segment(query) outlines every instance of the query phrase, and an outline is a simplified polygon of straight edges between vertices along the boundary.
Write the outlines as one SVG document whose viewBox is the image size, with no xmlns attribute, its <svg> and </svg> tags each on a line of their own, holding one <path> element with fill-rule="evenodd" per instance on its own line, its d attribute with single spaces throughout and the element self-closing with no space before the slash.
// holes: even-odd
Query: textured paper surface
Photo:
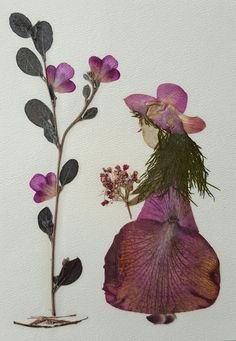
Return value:
<svg viewBox="0 0 236 341">
<path fill-rule="evenodd" d="M 235 315 L 236 311 L 235 286 L 236 278 L 235 231 L 236 184 L 235 169 L 236 163 L 235 134 L 236 72 L 236 1 L 161 1 L 157 0 L 83 1 L 15 1 L 1 2 L 0 44 L 1 48 L 1 75 L 2 79 L 0 109 L 1 113 L 0 136 L 0 175 L 1 219 L 0 340 L 5 341 L 41 340 L 122 341 L 150 341 L 155 339 L 169 341 L 215 341 L 236 339 Z M 210 181 L 221 188 L 221 192 L 215 192 L 216 200 L 195 198 L 200 208 L 193 207 L 200 232 L 209 240 L 220 258 L 222 282 L 220 295 L 216 303 L 208 309 L 178 315 L 178 319 L 171 326 L 154 326 L 147 322 L 144 315 L 120 311 L 106 304 L 102 290 L 103 280 L 103 258 L 115 234 L 127 220 L 127 213 L 121 205 L 103 208 L 101 204 L 99 172 L 104 165 L 126 162 L 134 169 L 142 170 L 151 150 L 142 142 L 141 134 L 135 134 L 138 129 L 136 120 L 132 118 L 123 102 L 123 98 L 132 93 L 147 93 L 151 95 L 157 84 L 171 82 L 181 85 L 189 94 L 187 112 L 201 116 L 207 122 L 207 128 L 193 138 L 202 146 L 204 153 L 208 158 L 207 165 L 211 170 Z M 81 163 L 80 173 L 74 185 L 62 195 L 58 230 L 57 267 L 64 256 L 79 257 L 83 260 L 84 272 L 79 280 L 68 289 L 61 288 L 57 295 L 58 313 L 78 313 L 80 317 L 90 316 L 88 320 L 80 325 L 43 331 L 12 326 L 12 319 L 21 320 L 32 314 L 49 313 L 49 251 L 48 242 L 43 234 L 39 232 L 35 218 L 40 208 L 32 200 L 32 192 L 28 186 L 28 180 L 37 172 L 55 171 L 56 155 L 54 148 L 26 118 L 23 109 L 27 100 L 37 97 L 49 105 L 48 95 L 43 84 L 36 79 L 23 74 L 17 67 L 15 61 L 16 50 L 22 46 L 30 47 L 30 41 L 21 39 L 12 33 L 8 24 L 9 14 L 16 11 L 22 12 L 35 22 L 39 19 L 45 19 L 52 24 L 54 32 L 54 44 L 48 55 L 49 62 L 55 65 L 65 61 L 74 66 L 76 71 L 75 80 L 79 91 L 58 97 L 58 112 L 61 132 L 74 117 L 82 103 L 81 89 L 84 84 L 82 74 L 88 70 L 87 61 L 90 55 L 113 54 L 120 62 L 121 79 L 110 86 L 104 84 L 93 104 L 102 110 L 95 119 L 75 127 L 71 132 L 65 152 L 65 161 L 70 157 L 75 157 Z M 134 217 L 141 207 L 135 207 Z"/>
</svg>

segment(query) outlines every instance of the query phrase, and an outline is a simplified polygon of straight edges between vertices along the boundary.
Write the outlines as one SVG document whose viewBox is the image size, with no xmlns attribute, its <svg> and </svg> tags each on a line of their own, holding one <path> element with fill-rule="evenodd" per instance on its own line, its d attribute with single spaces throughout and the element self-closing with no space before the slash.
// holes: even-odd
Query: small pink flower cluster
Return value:
<svg viewBox="0 0 236 341">
<path fill-rule="evenodd" d="M 132 173 L 128 173 L 129 165 L 125 164 L 122 166 L 116 165 L 113 170 L 112 167 L 104 168 L 103 167 L 103 171 L 100 175 L 100 179 L 102 184 L 105 188 L 104 193 L 104 200 L 101 204 L 104 206 L 114 201 L 123 201 L 127 203 L 129 198 L 130 193 L 134 190 L 134 183 L 139 183 L 140 181 L 138 177 L 138 171 L 133 171 Z"/>
</svg>

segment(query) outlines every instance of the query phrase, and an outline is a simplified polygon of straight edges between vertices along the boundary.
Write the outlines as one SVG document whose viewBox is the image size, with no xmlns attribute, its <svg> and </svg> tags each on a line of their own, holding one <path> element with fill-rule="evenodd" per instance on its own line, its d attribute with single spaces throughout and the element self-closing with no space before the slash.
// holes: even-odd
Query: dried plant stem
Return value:
<svg viewBox="0 0 236 341">
<path fill-rule="evenodd" d="M 51 303 L 52 315 L 56 317 L 55 289 L 54 287 L 55 265 L 55 256 L 56 238 L 56 234 L 58 218 L 59 200 L 60 194 L 62 189 L 59 182 L 60 173 L 62 156 L 63 156 L 63 150 L 66 137 L 69 132 L 77 123 L 83 119 L 83 116 L 91 103 L 99 87 L 94 85 L 92 91 L 91 96 L 87 99 L 85 101 L 84 107 L 78 116 L 72 122 L 66 129 L 62 137 L 61 142 L 58 143 L 58 150 L 57 173 L 56 196 L 55 210 L 54 215 L 54 224 L 53 233 L 51 237 L 51 293 Z"/>
<path fill-rule="evenodd" d="M 126 205 L 129 215 L 130 219 L 132 219 L 132 215 L 128 201 L 127 200 Z"/>
<path fill-rule="evenodd" d="M 73 321 L 63 320 L 57 320 L 57 317 L 51 318 L 53 317 L 46 317 L 42 316 L 40 319 L 40 317 L 36 320 L 31 323 L 23 323 L 15 321 L 13 321 L 14 324 L 26 327 L 35 328 L 53 328 L 60 327 L 64 326 L 77 324 L 83 321 L 88 319 L 88 317 L 78 320 Z"/>
</svg>

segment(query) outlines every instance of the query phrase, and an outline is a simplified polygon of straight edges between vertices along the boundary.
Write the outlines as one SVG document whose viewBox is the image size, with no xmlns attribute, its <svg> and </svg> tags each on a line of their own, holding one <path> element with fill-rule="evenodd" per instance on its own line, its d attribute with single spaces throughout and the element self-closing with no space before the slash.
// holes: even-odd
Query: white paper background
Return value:
<svg viewBox="0 0 236 341">
<path fill-rule="evenodd" d="M 0 132 L 1 146 L 0 150 L 1 174 L 0 190 L 1 206 L 0 341 L 42 340 L 119 341 L 149 341 L 153 340 L 178 341 L 212 341 L 236 339 L 235 315 L 236 311 L 235 287 L 236 279 L 235 225 L 236 189 L 235 165 L 236 65 L 236 1 L 123 0 L 17 1 L 1 1 L 0 43 L 1 55 L 1 94 L 0 105 L 1 117 Z M 173 82 L 181 85 L 189 94 L 187 113 L 203 117 L 207 123 L 207 130 L 193 137 L 202 147 L 207 158 L 207 165 L 211 170 L 210 181 L 221 188 L 221 192 L 215 192 L 216 200 L 195 198 L 199 206 L 193 208 L 200 231 L 218 253 L 221 263 L 222 286 L 218 301 L 209 309 L 188 313 L 179 314 L 176 322 L 168 326 L 154 326 L 147 322 L 144 315 L 120 311 L 106 304 L 102 290 L 103 280 L 103 258 L 110 245 L 115 234 L 128 219 L 126 210 L 119 204 L 104 208 L 99 204 L 102 199 L 99 175 L 101 167 L 126 162 L 142 172 L 145 163 L 151 151 L 143 142 L 140 134 L 136 134 L 137 122 L 132 118 L 122 100 L 127 95 L 138 92 L 154 95 L 158 84 L 164 82 Z M 15 55 L 20 46 L 33 47 L 30 40 L 22 39 L 12 33 L 8 25 L 8 18 L 11 12 L 23 12 L 35 23 L 38 19 L 50 21 L 54 31 L 54 43 L 48 55 L 48 61 L 54 65 L 66 61 L 76 68 L 75 82 L 79 85 L 75 93 L 58 96 L 58 116 L 60 132 L 74 118 L 82 104 L 81 91 L 84 83 L 81 75 L 88 70 L 87 61 L 90 55 L 103 56 L 107 54 L 113 54 L 120 62 L 121 79 L 117 82 L 103 85 L 94 102 L 99 109 L 99 114 L 96 119 L 80 124 L 72 130 L 66 144 L 64 161 L 70 158 L 79 159 L 80 173 L 74 182 L 66 188 L 61 196 L 57 250 L 57 266 L 59 270 L 62 257 L 81 257 L 85 271 L 79 281 L 68 287 L 61 288 L 57 296 L 58 313 L 78 313 L 80 317 L 90 316 L 88 320 L 79 325 L 51 330 L 30 329 L 13 326 L 12 319 L 21 321 L 33 314 L 50 314 L 49 285 L 49 243 L 44 234 L 39 231 L 36 221 L 37 212 L 45 206 L 32 203 L 33 193 L 27 185 L 33 173 L 55 171 L 56 149 L 43 138 L 42 131 L 27 120 L 23 110 L 25 102 L 32 98 L 38 98 L 49 104 L 48 95 L 43 83 L 37 78 L 25 75 L 16 66 Z M 132 211 L 136 217 L 140 207 Z"/>
</svg>

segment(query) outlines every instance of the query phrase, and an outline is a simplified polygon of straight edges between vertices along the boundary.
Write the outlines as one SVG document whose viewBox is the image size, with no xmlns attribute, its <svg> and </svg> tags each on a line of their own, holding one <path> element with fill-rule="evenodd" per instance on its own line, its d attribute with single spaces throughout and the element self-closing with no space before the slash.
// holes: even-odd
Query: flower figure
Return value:
<svg viewBox="0 0 236 341">
<path fill-rule="evenodd" d="M 56 176 L 54 173 L 50 172 L 45 176 L 41 174 L 35 174 L 32 179 L 31 179 L 29 184 L 32 189 L 36 192 L 34 196 L 34 200 L 36 203 L 40 203 L 44 201 L 48 200 L 55 196 L 56 196 Z"/>
<path fill-rule="evenodd" d="M 89 63 L 92 75 L 92 79 L 95 81 L 106 83 L 118 80 L 120 77 L 120 72 L 117 70 L 118 66 L 118 62 L 113 56 L 109 55 L 108 55 L 101 59 L 99 57 L 93 56 L 89 58 Z"/>
<path fill-rule="evenodd" d="M 112 167 L 104 168 L 102 173 L 100 175 L 100 179 L 104 188 L 104 200 L 101 204 L 104 206 L 115 201 L 121 201 L 125 202 L 129 212 L 130 216 L 131 216 L 130 210 L 128 205 L 129 197 L 134 188 L 134 183 L 139 183 L 138 172 L 134 171 L 130 174 L 126 171 L 129 169 L 129 165 L 125 164 L 122 167 L 118 165 L 112 169 Z"/>
<path fill-rule="evenodd" d="M 183 114 L 187 105 L 187 99 L 188 97 L 185 91 L 179 86 L 175 84 L 168 83 L 162 84 L 157 88 L 157 93 L 156 97 L 140 94 L 131 95 L 125 98 L 126 105 L 134 112 L 140 113 L 141 119 L 149 119 L 157 126 L 164 129 L 173 134 L 180 134 L 184 131 L 187 133 L 195 133 L 199 132 L 205 128 L 205 123 L 200 117 L 190 117 Z"/>
<path fill-rule="evenodd" d="M 146 318 L 153 323 L 169 323 L 173 321 L 176 313 L 206 308 L 213 304 L 218 296 L 220 279 L 218 258 L 214 250 L 200 234 L 197 228 L 189 202 L 183 199 L 171 188 L 164 196 L 160 197 L 158 193 L 147 199 L 137 220 L 126 224 L 115 237 L 113 242 L 105 258 L 105 278 L 104 289 L 107 302 L 113 306 L 123 310 L 151 314 Z"/>
<path fill-rule="evenodd" d="M 76 85 L 70 80 L 74 75 L 74 70 L 69 64 L 65 63 L 61 63 L 56 67 L 52 65 L 49 65 L 46 70 L 48 84 L 53 88 L 54 92 L 63 93 L 67 93 L 72 92 L 76 89 Z"/>
</svg>

